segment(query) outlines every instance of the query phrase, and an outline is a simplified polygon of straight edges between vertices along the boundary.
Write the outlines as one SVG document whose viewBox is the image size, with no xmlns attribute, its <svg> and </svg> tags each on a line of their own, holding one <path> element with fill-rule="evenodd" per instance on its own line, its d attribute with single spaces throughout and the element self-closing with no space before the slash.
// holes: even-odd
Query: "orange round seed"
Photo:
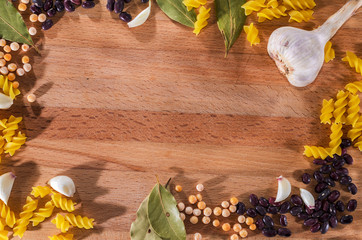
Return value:
<svg viewBox="0 0 362 240">
<path fill-rule="evenodd" d="M 16 71 L 17 67 L 18 66 L 14 63 L 11 63 L 7 66 L 9 71 L 12 72 Z"/>
<path fill-rule="evenodd" d="M 230 229 L 231 228 L 229 223 L 224 223 L 222 226 L 223 231 L 229 231 Z"/>
<path fill-rule="evenodd" d="M 28 56 L 23 56 L 22 58 L 22 62 L 23 64 L 28 63 L 29 63 L 30 60 Z M 182 186 L 181 189 L 182 191 Z"/>
<path fill-rule="evenodd" d="M 5 59 L 0 59 L 0 67 L 4 67 L 6 64 L 6 63 Z"/>
<path fill-rule="evenodd" d="M 249 227 L 249 229 L 254 231 L 256 229 L 256 225 L 255 224 L 251 224 Z"/>
<path fill-rule="evenodd" d="M 254 223 L 254 222 L 253 218 L 249 217 L 247 217 L 245 222 L 246 222 L 247 225 L 250 225 Z"/>
<path fill-rule="evenodd" d="M 0 46 L 3 47 L 6 45 L 6 40 L 4 39 L 0 39 Z"/>
<path fill-rule="evenodd" d="M 36 101 L 36 96 L 33 94 L 29 94 L 27 97 L 28 102 L 32 102 L 31 103 Z"/>
<path fill-rule="evenodd" d="M 206 207 L 206 203 L 203 201 L 201 201 L 197 203 L 197 207 L 201 210 L 205 209 Z"/>
<path fill-rule="evenodd" d="M 8 53 L 11 52 L 11 49 L 9 45 L 5 45 L 3 48 L 4 51 Z"/>
<path fill-rule="evenodd" d="M 188 198 L 189 203 L 194 204 L 197 202 L 197 199 L 195 195 L 190 195 Z"/>
<path fill-rule="evenodd" d="M 23 44 L 21 48 L 22 48 L 23 51 L 28 51 L 29 49 L 29 45 L 27 44 Z"/>
<path fill-rule="evenodd" d="M 15 80 L 16 77 L 14 73 L 9 73 L 8 76 L 7 76 L 9 81 L 11 81 Z"/>
<path fill-rule="evenodd" d="M 181 192 L 182 190 L 182 186 L 180 185 L 176 185 L 175 188 L 176 193 L 177 192 Z M 24 58 L 28 56 L 24 56 L 22 60 L 24 64 Z M 29 61 L 29 58 L 28 59 Z"/>
<path fill-rule="evenodd" d="M 239 234 L 242 238 L 246 238 L 248 234 L 248 232 L 244 229 L 242 229 L 239 233 Z"/>
<path fill-rule="evenodd" d="M 17 89 L 19 86 L 19 82 L 15 81 L 12 83 L 14 89 Z"/>
<path fill-rule="evenodd" d="M 7 61 L 10 61 L 12 59 L 12 55 L 8 53 L 4 55 L 4 59 Z"/>
<path fill-rule="evenodd" d="M 21 11 L 25 11 L 27 8 L 26 4 L 22 3 L 21 2 L 18 6 L 18 10 Z"/>
<path fill-rule="evenodd" d="M 31 14 L 29 18 L 31 22 L 37 22 L 38 20 L 38 16 L 35 14 Z"/>
</svg>

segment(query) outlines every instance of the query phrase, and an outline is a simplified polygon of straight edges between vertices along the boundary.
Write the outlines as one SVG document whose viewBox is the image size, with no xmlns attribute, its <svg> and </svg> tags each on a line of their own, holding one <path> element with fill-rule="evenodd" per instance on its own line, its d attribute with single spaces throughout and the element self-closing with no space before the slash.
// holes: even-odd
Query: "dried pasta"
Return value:
<svg viewBox="0 0 362 240">
<path fill-rule="evenodd" d="M 334 123 L 331 125 L 331 129 L 332 133 L 330 135 L 330 139 L 329 146 L 331 149 L 331 154 L 335 154 L 341 155 L 341 149 L 340 145 L 342 141 L 343 132 L 342 129 L 342 124 L 340 123 Z"/>
<path fill-rule="evenodd" d="M 25 144 L 26 138 L 25 133 L 23 134 L 19 131 L 17 136 L 14 136 L 12 139 L 12 141 L 5 143 L 4 147 L 5 153 L 9 153 L 10 156 L 13 156 L 18 149 L 24 144 Z"/>
<path fill-rule="evenodd" d="M 325 51 L 325 56 L 324 58 L 326 63 L 327 63 L 335 58 L 335 51 L 332 47 L 332 42 L 330 41 L 328 41 L 325 46 L 324 53 Z"/>
<path fill-rule="evenodd" d="M 49 236 L 48 238 L 51 240 L 73 240 L 73 234 L 68 234 L 64 235 L 62 234 L 58 234 L 60 235 Z"/>
<path fill-rule="evenodd" d="M 52 196 L 52 202 L 54 203 L 55 207 L 60 208 L 65 211 L 71 212 L 75 210 L 75 207 L 74 207 L 76 203 L 75 203 L 71 200 L 61 196 L 60 194 L 56 193 L 55 192 Z"/>
<path fill-rule="evenodd" d="M 354 147 L 357 147 L 361 152 L 362 150 L 362 136 L 361 136 L 359 137 L 358 137 L 357 141 L 354 145 Z"/>
<path fill-rule="evenodd" d="M 349 95 L 348 107 L 347 112 L 348 114 L 346 118 L 346 124 L 351 125 L 354 127 L 358 120 L 359 120 L 360 114 L 359 115 L 360 108 L 359 103 L 360 105 L 360 99 L 358 95 L 350 94 Z"/>
<path fill-rule="evenodd" d="M 268 8 L 277 8 L 279 5 L 278 1 L 276 0 L 268 0 L 266 6 Z"/>
<path fill-rule="evenodd" d="M 361 73 L 362 76 L 362 59 L 357 57 L 353 52 L 348 51 L 347 50 L 346 55 L 343 59 L 342 57 L 342 61 L 348 62 L 350 66 L 351 67 L 356 69 L 354 70 L 358 73 Z"/>
<path fill-rule="evenodd" d="M 288 13 L 290 17 L 289 22 L 295 21 L 299 23 L 303 21 L 306 22 L 311 21 L 309 20 L 314 19 L 312 15 L 313 15 L 314 11 L 312 10 L 292 10 L 288 12 Z"/>
<path fill-rule="evenodd" d="M 35 196 L 33 197 L 38 197 L 43 198 L 51 193 L 51 191 L 50 187 L 46 186 L 39 186 L 35 187 L 32 187 L 32 190 L 31 195 Z"/>
<path fill-rule="evenodd" d="M 260 11 L 261 9 L 267 7 L 267 5 L 265 5 L 265 0 L 252 0 L 248 1 L 244 4 L 241 6 L 245 11 L 245 15 L 249 15 L 253 12 L 255 11 L 256 12 Z"/>
<path fill-rule="evenodd" d="M 183 0 L 183 4 L 186 6 L 188 11 L 190 11 L 194 8 L 199 8 L 201 5 L 205 5 L 207 2 L 207 0 Z"/>
<path fill-rule="evenodd" d="M 2 201 L 0 201 L 0 206 L 1 210 L 0 214 L 2 219 L 3 218 L 5 221 L 6 225 L 12 228 L 13 228 L 16 222 L 16 218 L 14 212 L 10 210 L 9 206 L 8 206 Z"/>
<path fill-rule="evenodd" d="M 349 94 L 346 92 L 342 90 L 338 91 L 336 98 L 338 98 L 337 99 L 334 104 L 335 109 L 333 113 L 334 118 L 336 123 L 345 123 L 346 120 L 344 115 L 346 111 L 346 107 L 348 103 L 347 98 Z"/>
<path fill-rule="evenodd" d="M 355 94 L 358 92 L 362 92 L 362 81 L 356 81 L 352 83 L 348 83 L 345 87 L 345 89 L 349 91 L 350 93 Z"/>
<path fill-rule="evenodd" d="M 362 122 L 361 117 L 357 123 L 356 123 L 354 127 L 347 132 L 347 137 L 351 139 L 351 141 L 353 141 L 361 136 L 362 132 Z"/>
<path fill-rule="evenodd" d="M 211 18 L 209 13 L 211 9 L 211 8 L 206 9 L 203 5 L 199 10 L 199 12 L 197 16 L 197 20 L 194 25 L 194 29 L 193 34 L 194 32 L 197 36 L 200 33 L 201 29 L 202 29 L 208 25 L 207 19 Z"/>
<path fill-rule="evenodd" d="M 36 213 L 35 211 L 33 218 L 30 219 L 30 222 L 31 220 L 33 226 L 37 226 L 38 224 L 42 222 L 47 218 L 51 216 L 53 212 L 55 205 L 54 207 L 53 201 L 48 201 L 45 205 L 45 207 L 44 208 L 40 208 Z"/>
<path fill-rule="evenodd" d="M 313 146 L 304 146 L 305 149 L 304 154 L 305 156 L 310 157 L 325 159 L 328 156 L 333 157 L 333 154 L 331 154 L 331 150 L 332 149 L 328 148 Z"/>
<path fill-rule="evenodd" d="M 283 5 L 287 7 L 289 9 L 299 10 L 312 9 L 316 6 L 316 2 L 315 4 L 314 0 L 283 0 Z"/>
<path fill-rule="evenodd" d="M 38 204 L 38 200 L 33 200 L 29 195 L 26 200 L 26 204 L 23 207 L 23 211 L 19 214 L 20 218 L 16 220 L 16 226 L 13 228 L 14 236 L 18 236 L 21 238 L 22 238 L 33 215 L 35 210 L 36 210 Z"/>
<path fill-rule="evenodd" d="M 9 231 L 5 230 L 1 230 L 0 233 L 0 240 L 8 240 L 9 239 L 8 236 Z"/>
<path fill-rule="evenodd" d="M 83 217 L 79 215 L 75 216 L 76 215 L 70 213 L 66 215 L 65 218 L 71 225 L 75 227 L 88 229 L 93 228 L 93 224 L 94 220 L 93 218 Z"/>
<path fill-rule="evenodd" d="M 51 222 L 56 225 L 57 228 L 61 230 L 62 233 L 64 233 L 68 231 L 70 226 L 70 224 L 64 217 L 64 216 L 58 213 L 56 217 L 54 219 L 53 218 Z"/>
<path fill-rule="evenodd" d="M 0 87 L 3 91 L 3 93 L 13 99 L 15 99 L 16 96 L 20 94 L 20 90 L 18 89 L 14 89 L 12 84 L 10 82 L 9 84 L 8 77 L 6 76 L 0 75 Z"/>
<path fill-rule="evenodd" d="M 331 118 L 333 117 L 334 105 L 334 100 L 332 99 L 328 100 L 328 102 L 325 98 L 323 101 L 323 105 L 321 110 L 321 114 L 320 117 L 321 123 L 326 124 L 331 124 Z"/>
<path fill-rule="evenodd" d="M 258 22 L 264 22 L 266 19 L 271 20 L 274 18 L 279 18 L 282 16 L 286 16 L 288 15 L 284 12 L 288 9 L 284 6 L 280 6 L 276 8 L 268 8 L 264 9 L 257 13 L 258 18 Z"/>
<path fill-rule="evenodd" d="M 250 43 L 250 46 L 256 45 L 260 43 L 260 38 L 258 36 L 259 31 L 258 30 L 254 25 L 252 22 L 249 26 L 244 25 L 244 27 L 243 28 L 246 34 L 247 39 Z"/>
</svg>

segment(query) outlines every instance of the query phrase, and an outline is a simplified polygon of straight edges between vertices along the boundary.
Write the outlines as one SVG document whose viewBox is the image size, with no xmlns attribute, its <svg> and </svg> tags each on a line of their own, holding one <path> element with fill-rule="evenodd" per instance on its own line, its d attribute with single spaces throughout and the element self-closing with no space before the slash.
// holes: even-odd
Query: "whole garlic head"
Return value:
<svg viewBox="0 0 362 240">
<path fill-rule="evenodd" d="M 66 176 L 57 176 L 49 180 L 49 185 L 56 191 L 68 197 L 73 197 L 76 190 L 75 185 L 73 181 L 70 177 Z"/>
</svg>

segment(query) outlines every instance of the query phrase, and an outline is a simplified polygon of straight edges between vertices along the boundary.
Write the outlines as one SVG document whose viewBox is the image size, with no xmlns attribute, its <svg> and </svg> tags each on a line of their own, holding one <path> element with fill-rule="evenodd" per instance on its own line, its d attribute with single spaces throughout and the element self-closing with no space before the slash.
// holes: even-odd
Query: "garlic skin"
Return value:
<svg viewBox="0 0 362 240">
<path fill-rule="evenodd" d="M 0 199 L 7 205 L 10 194 L 16 177 L 11 171 L 0 176 Z"/>
<path fill-rule="evenodd" d="M 66 176 L 57 176 L 49 180 L 48 184 L 56 191 L 68 197 L 73 197 L 76 190 L 75 185 L 73 181 L 70 177 Z"/>
<path fill-rule="evenodd" d="M 275 202 L 280 202 L 286 199 L 290 195 L 291 191 L 291 185 L 289 181 L 285 177 L 281 176 L 280 176 L 277 178 L 278 182 L 278 190 Z"/>
<path fill-rule="evenodd" d="M 2 93 L 0 93 L 0 109 L 9 109 L 13 104 L 13 99 L 6 95 Z"/>
<path fill-rule="evenodd" d="M 315 207 L 315 200 L 312 194 L 308 191 L 304 189 L 300 188 L 300 191 L 301 197 L 306 206 L 310 209 L 314 209 Z"/>
<path fill-rule="evenodd" d="M 340 10 L 333 15 L 321 26 L 319 28 L 312 31 L 308 31 L 292 27 L 282 27 L 275 30 L 271 35 L 269 39 L 267 48 L 269 56 L 274 60 L 281 73 L 286 76 L 288 80 L 293 86 L 300 87 L 305 87 L 315 80 L 324 62 L 324 48 L 326 44 L 335 34 L 338 30 L 362 5 L 362 0 L 349 0 Z"/>
</svg>

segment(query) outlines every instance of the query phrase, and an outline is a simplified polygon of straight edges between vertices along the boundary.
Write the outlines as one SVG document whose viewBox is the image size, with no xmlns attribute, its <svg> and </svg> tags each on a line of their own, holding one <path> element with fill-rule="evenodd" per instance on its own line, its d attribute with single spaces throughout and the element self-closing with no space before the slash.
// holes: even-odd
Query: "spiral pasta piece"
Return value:
<svg viewBox="0 0 362 240">
<path fill-rule="evenodd" d="M 328 41 L 325 46 L 324 53 L 325 53 L 325 57 L 324 58 L 326 63 L 327 63 L 335 58 L 335 51 L 332 47 L 332 42 L 330 41 Z"/>
<path fill-rule="evenodd" d="M 32 187 L 32 190 L 31 195 L 35 196 L 33 197 L 38 197 L 43 198 L 51 193 L 51 191 L 50 187 L 46 186 L 35 186 L 37 187 Z"/>
<path fill-rule="evenodd" d="M 349 94 L 346 92 L 342 90 L 338 91 L 336 98 L 338 98 L 337 99 L 334 104 L 335 109 L 333 113 L 334 118 L 336 123 L 345 123 L 346 119 L 344 115 L 346 111 L 346 107 L 348 103 L 347 98 Z"/>
<path fill-rule="evenodd" d="M 345 87 L 345 89 L 349 91 L 350 93 L 355 94 L 358 92 L 362 92 L 362 81 L 356 81 L 352 83 L 348 83 Z"/>
<path fill-rule="evenodd" d="M 207 2 L 207 0 L 183 0 L 183 4 L 186 6 L 188 11 L 190 11 L 194 8 L 199 8 L 201 5 L 205 5 Z"/>
<path fill-rule="evenodd" d="M 83 217 L 79 215 L 75 216 L 74 214 L 68 213 L 65 217 L 65 218 L 71 225 L 75 227 L 88 229 L 93 228 L 93 224 L 94 220 L 93 218 Z"/>
<path fill-rule="evenodd" d="M 199 10 L 199 12 L 197 16 L 197 20 L 194 24 L 194 29 L 193 34 L 194 32 L 197 36 L 200 33 L 201 29 L 202 29 L 208 25 L 207 19 L 211 18 L 210 17 L 209 11 L 210 13 L 211 8 L 206 9 L 203 5 Z"/>
<path fill-rule="evenodd" d="M 264 22 L 266 19 L 271 20 L 274 18 L 279 18 L 282 16 L 287 16 L 287 14 L 285 12 L 287 8 L 284 6 L 280 6 L 276 8 L 268 8 L 264 9 L 257 13 L 258 18 L 258 22 Z"/>
<path fill-rule="evenodd" d="M 283 0 L 283 5 L 285 5 L 288 9 L 293 8 L 291 9 L 298 10 L 313 9 L 316 5 L 317 4 L 313 1 L 315 0 Z"/>
<path fill-rule="evenodd" d="M 342 61 L 348 62 L 350 66 L 351 67 L 356 69 L 354 70 L 358 73 L 361 73 L 362 76 L 362 59 L 357 57 L 353 52 L 348 51 L 347 50 L 346 55 L 343 59 L 342 57 Z"/>
<path fill-rule="evenodd" d="M 30 222 L 31 220 L 33 226 L 37 226 L 40 223 L 44 221 L 44 220 L 52 215 L 54 208 L 55 207 L 52 200 L 46 203 L 44 208 L 40 208 L 36 213 L 35 211 L 33 218 L 30 219 Z"/>
<path fill-rule="evenodd" d="M 16 220 L 16 226 L 13 228 L 14 236 L 18 236 L 21 238 L 22 238 L 26 230 L 31 218 L 33 217 L 34 212 L 36 209 L 38 205 L 38 200 L 33 200 L 29 195 L 26 200 L 26 204 L 23 207 L 23 211 L 19 214 L 20 218 Z"/>
<path fill-rule="evenodd" d="M 276 0 L 268 0 L 266 6 L 268 8 L 277 8 L 279 5 L 278 1 Z"/>
<path fill-rule="evenodd" d="M 330 139 L 329 146 L 331 149 L 331 154 L 335 154 L 341 155 L 341 149 L 340 145 L 342 141 L 343 132 L 342 129 L 342 124 L 340 123 L 334 123 L 331 125 L 331 129 L 332 133 L 330 135 Z"/>
<path fill-rule="evenodd" d="M 60 235 L 49 236 L 48 238 L 51 240 L 73 240 L 73 234 L 68 234 L 64 235 L 62 234 L 58 234 Z"/>
<path fill-rule="evenodd" d="M 9 239 L 8 236 L 9 231 L 5 230 L 1 230 L 0 233 L 0 240 L 8 240 Z"/>
<path fill-rule="evenodd" d="M 359 120 L 360 114 L 359 115 L 360 108 L 359 103 L 360 105 L 360 99 L 358 95 L 350 94 L 349 95 L 348 109 L 347 112 L 348 114 L 346 118 L 346 124 L 354 126 L 357 122 Z"/>
<path fill-rule="evenodd" d="M 244 27 L 243 28 L 246 34 L 247 39 L 250 43 L 250 46 L 256 45 L 260 43 L 260 38 L 258 36 L 259 31 L 258 30 L 254 25 L 252 22 L 249 26 L 244 25 Z"/>
<path fill-rule="evenodd" d="M 312 15 L 313 15 L 314 11 L 312 10 L 292 10 L 288 12 L 288 13 L 290 17 L 289 22 L 295 21 L 299 23 L 303 21 L 306 22 L 311 21 L 309 20 L 314 19 Z"/>
<path fill-rule="evenodd" d="M 13 156 L 18 149 L 25 143 L 27 137 L 23 134 L 20 132 L 18 132 L 18 135 L 13 137 L 12 140 L 12 141 L 5 143 L 4 147 L 5 153 L 9 153 L 10 156 Z"/>
<path fill-rule="evenodd" d="M 52 202 L 54 203 L 55 207 L 60 208 L 65 211 L 72 212 L 75 210 L 75 207 L 74 207 L 76 203 L 73 203 L 73 201 L 64 197 L 63 197 L 59 194 L 58 193 L 54 193 L 52 196 Z"/>
<path fill-rule="evenodd" d="M 53 218 L 51 222 L 56 225 L 57 228 L 61 230 L 62 233 L 64 233 L 68 231 L 70 226 L 70 224 L 64 217 L 64 216 L 58 213 L 56 217 L 54 219 Z"/>
<path fill-rule="evenodd" d="M 321 122 L 321 123 L 326 124 L 331 124 L 331 118 L 333 117 L 334 105 L 334 100 L 332 99 L 329 100 L 323 99 L 323 101 L 320 118 Z"/>
<path fill-rule="evenodd" d="M 359 137 L 358 137 L 357 141 L 354 145 L 354 147 L 357 147 L 361 152 L 362 150 L 362 136 L 361 136 Z"/>
<path fill-rule="evenodd" d="M 333 157 L 333 154 L 331 154 L 331 150 L 330 148 L 326 148 L 314 146 L 304 146 L 305 150 L 304 151 L 304 155 L 307 157 L 311 157 L 324 159 L 328 156 Z"/>
<path fill-rule="evenodd" d="M 3 93 L 13 99 L 15 99 L 16 96 L 20 94 L 20 90 L 18 89 L 14 89 L 12 84 L 10 82 L 9 84 L 8 77 L 6 76 L 0 75 L 0 87 L 3 91 Z"/>
<path fill-rule="evenodd" d="M 268 7 L 265 4 L 265 0 L 252 0 L 248 1 L 240 7 L 243 8 L 245 11 L 245 15 L 249 15 L 253 12 L 255 11 L 257 12 L 261 10 L 263 8 Z"/>
<path fill-rule="evenodd" d="M 3 218 L 5 221 L 6 225 L 12 228 L 13 228 L 16 222 L 16 218 L 14 212 L 10 210 L 9 206 L 8 206 L 2 201 L 0 201 L 0 206 L 1 210 L 0 214 L 2 219 Z"/>
</svg>

